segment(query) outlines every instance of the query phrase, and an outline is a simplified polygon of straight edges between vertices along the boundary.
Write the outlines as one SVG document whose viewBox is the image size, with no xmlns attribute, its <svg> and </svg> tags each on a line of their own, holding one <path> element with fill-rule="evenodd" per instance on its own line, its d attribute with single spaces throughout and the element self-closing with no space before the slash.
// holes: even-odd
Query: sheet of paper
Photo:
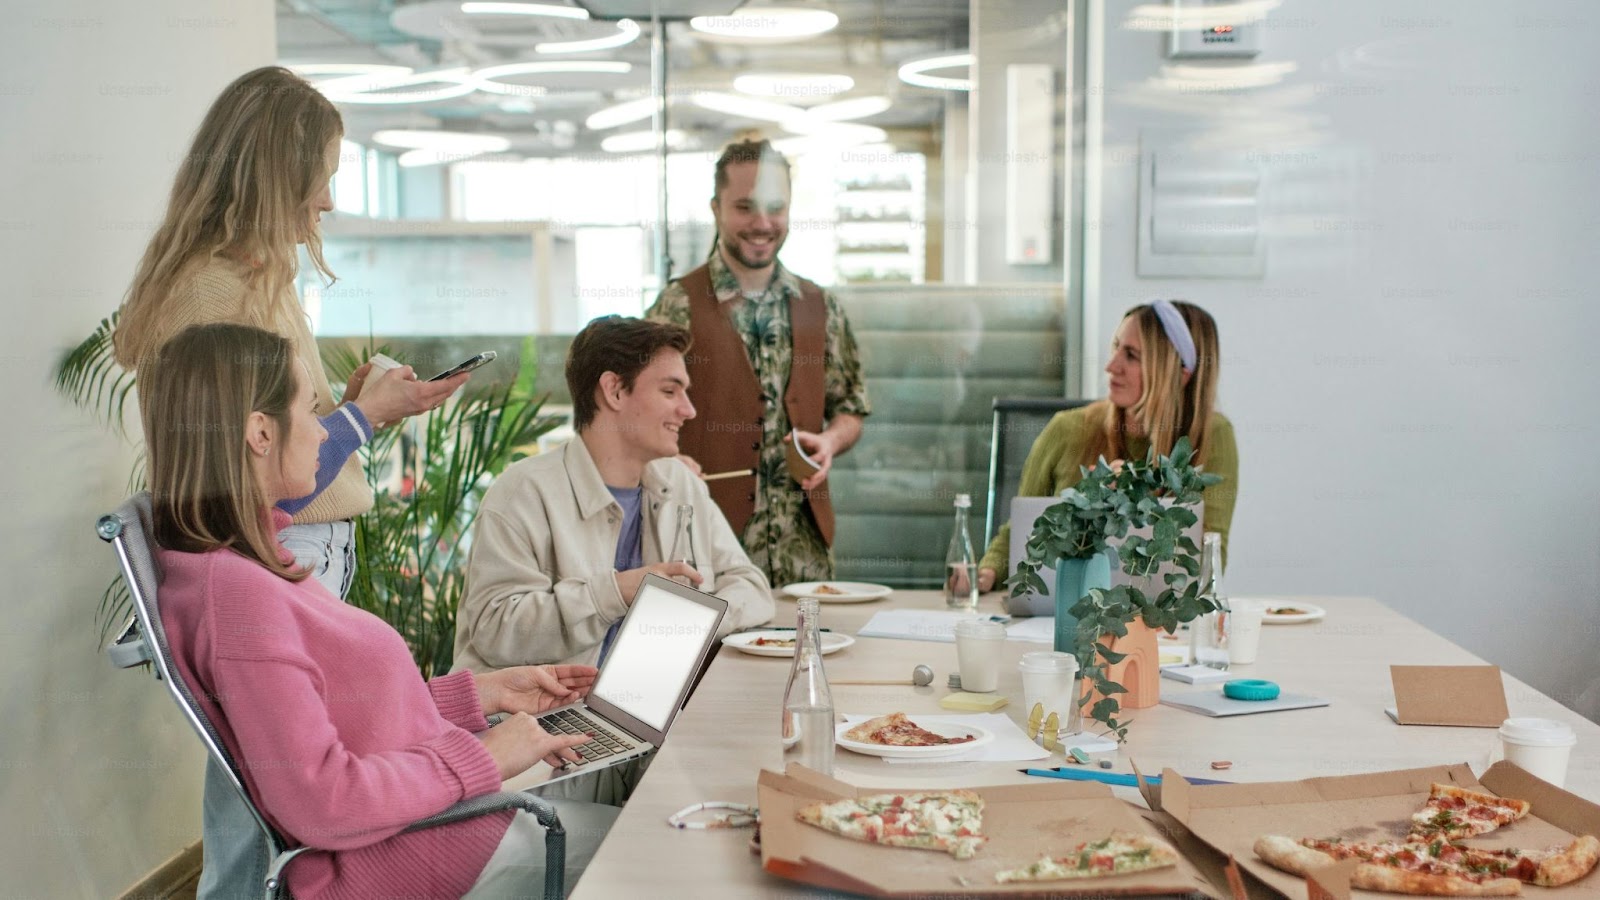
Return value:
<svg viewBox="0 0 1600 900">
<path fill-rule="evenodd" d="M 995 736 L 993 741 L 967 752 L 926 759 L 886 759 L 890 764 L 919 763 L 945 763 L 967 761 L 1024 761 L 1044 759 L 1050 757 L 1050 752 L 1036 744 L 1006 714 L 992 713 L 957 715 L 929 715 L 917 713 L 914 717 L 916 721 L 946 722 L 979 727 L 989 731 Z M 872 718 L 872 715 L 846 713 L 844 718 L 852 726 Z"/>
</svg>

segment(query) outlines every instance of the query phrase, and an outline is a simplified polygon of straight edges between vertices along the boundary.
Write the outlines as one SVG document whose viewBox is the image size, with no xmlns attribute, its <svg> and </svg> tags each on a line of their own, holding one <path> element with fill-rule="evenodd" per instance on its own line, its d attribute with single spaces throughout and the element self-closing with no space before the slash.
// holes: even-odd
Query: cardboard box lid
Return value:
<svg viewBox="0 0 1600 900">
<path fill-rule="evenodd" d="M 1392 665 L 1391 675 L 1396 701 L 1397 722 L 1404 725 L 1427 725 L 1499 727 L 1509 715 L 1500 668 L 1496 666 L 1412 666 Z"/>
<path fill-rule="evenodd" d="M 1191 830 L 1194 835 L 1219 854 L 1232 854 L 1248 874 L 1284 897 L 1307 898 L 1306 880 L 1266 865 L 1253 852 L 1255 840 L 1273 833 L 1293 837 L 1340 837 L 1350 840 L 1377 841 L 1403 838 L 1409 827 L 1411 814 L 1422 808 L 1434 781 L 1531 801 L 1533 808 L 1528 818 L 1472 840 L 1472 845 L 1486 847 L 1545 847 L 1569 844 L 1576 834 L 1600 834 L 1600 806 L 1543 782 L 1511 764 L 1499 763 L 1486 772 L 1481 783 L 1465 764 L 1286 782 L 1201 786 L 1189 785 L 1176 772 L 1164 771 L 1159 799 L 1164 811 Z M 1529 891 L 1572 900 L 1600 900 L 1600 875 L 1595 873 L 1561 888 L 1536 888 Z M 1358 899 L 1393 896 L 1352 889 L 1347 894 Z"/>
<path fill-rule="evenodd" d="M 1102 784 L 1069 782 L 967 787 L 985 798 L 984 829 L 990 841 L 973 859 L 961 860 L 934 851 L 889 847 L 850 840 L 797 820 L 796 810 L 813 802 L 915 789 L 859 788 L 792 764 L 784 775 L 765 769 L 758 780 L 762 863 L 766 871 L 801 882 L 877 897 L 998 895 L 1003 896 L 1090 896 L 1217 893 L 1200 873 L 1181 854 L 1177 867 L 1080 881 L 996 884 L 995 873 L 1028 865 L 1047 853 L 1063 853 L 1083 841 L 1099 839 L 1116 830 L 1163 836 Z"/>
</svg>

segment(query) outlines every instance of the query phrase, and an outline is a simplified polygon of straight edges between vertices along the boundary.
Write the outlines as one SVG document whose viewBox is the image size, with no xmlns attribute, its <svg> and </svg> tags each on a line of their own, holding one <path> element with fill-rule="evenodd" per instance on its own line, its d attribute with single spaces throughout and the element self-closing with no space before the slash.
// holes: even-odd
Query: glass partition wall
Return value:
<svg viewBox="0 0 1600 900">
<path fill-rule="evenodd" d="M 609 0 L 489 3 L 308 0 L 279 12 L 280 59 L 320 85 L 345 116 L 346 138 L 334 191 L 338 212 L 325 220 L 324 254 L 340 281 L 330 286 L 303 277 L 302 292 L 320 341 L 365 345 L 369 337 L 438 364 L 493 347 L 507 363 L 479 372 L 480 385 L 511 377 L 518 363 L 537 367 L 539 389 L 566 403 L 560 368 L 569 337 L 596 315 L 642 313 L 664 284 L 706 261 L 715 231 L 711 209 L 714 161 L 730 140 L 769 138 L 792 164 L 790 224 L 780 258 L 786 267 L 836 293 L 860 342 L 873 411 L 860 444 L 836 463 L 832 491 L 839 518 L 835 548 L 840 577 L 907 585 L 938 582 L 957 494 L 970 494 L 981 511 L 987 492 L 992 401 L 998 396 L 1062 396 L 1068 389 L 1065 190 L 1070 24 L 1056 4 L 954 0 L 722 3 Z M 1031 218 L 1020 223 L 1005 211 L 1026 204 Z M 972 539 L 986 542 L 978 514 Z"/>
</svg>

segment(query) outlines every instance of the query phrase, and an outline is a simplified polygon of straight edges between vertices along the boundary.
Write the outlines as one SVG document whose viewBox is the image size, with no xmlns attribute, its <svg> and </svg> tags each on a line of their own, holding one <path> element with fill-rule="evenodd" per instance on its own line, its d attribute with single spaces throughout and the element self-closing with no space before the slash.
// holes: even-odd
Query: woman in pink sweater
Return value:
<svg viewBox="0 0 1600 900">
<path fill-rule="evenodd" d="M 291 839 L 315 848 L 289 864 L 286 881 L 298 900 L 395 896 L 441 898 L 536 895 L 542 883 L 543 831 L 510 812 L 403 835 L 404 826 L 469 797 L 497 791 L 503 780 L 543 760 L 559 766 L 586 737 L 551 736 L 529 715 L 583 696 L 596 672 L 584 666 L 520 667 L 482 675 L 463 672 L 423 682 L 402 637 L 379 618 L 341 602 L 298 567 L 274 536 L 288 518 L 275 504 L 315 490 L 319 446 L 327 436 L 314 411 L 312 383 L 288 338 L 245 325 L 213 324 L 189 328 L 173 338 L 140 377 L 156 540 L 161 570 L 162 616 L 177 664 L 239 764 L 248 789 L 269 821 Z M 618 810 L 593 804 L 557 802 L 568 836 L 568 885 L 574 884 Z M 510 714 L 491 730 L 487 714 Z"/>
</svg>

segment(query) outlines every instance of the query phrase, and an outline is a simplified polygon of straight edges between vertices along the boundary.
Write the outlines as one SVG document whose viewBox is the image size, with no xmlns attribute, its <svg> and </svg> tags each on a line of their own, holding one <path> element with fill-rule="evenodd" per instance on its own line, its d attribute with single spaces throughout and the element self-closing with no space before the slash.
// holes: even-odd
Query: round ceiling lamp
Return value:
<svg viewBox="0 0 1600 900">
<path fill-rule="evenodd" d="M 631 19 L 621 19 L 615 23 L 619 31 L 615 35 L 593 39 L 559 42 L 544 42 L 535 44 L 534 51 L 543 54 L 561 54 L 590 52 L 617 48 L 629 44 L 641 35 L 641 27 Z"/>
<path fill-rule="evenodd" d="M 836 95 L 851 90 L 855 84 L 854 79 L 847 75 L 815 73 L 753 73 L 736 76 L 733 83 L 735 90 L 752 96 L 778 98 L 798 102 Z"/>
<path fill-rule="evenodd" d="M 486 153 L 502 152 L 510 148 L 511 141 L 505 136 L 470 133 L 422 130 L 387 129 L 375 132 L 371 138 L 376 144 L 408 150 L 397 159 L 399 165 L 407 168 L 458 162 Z"/>
<path fill-rule="evenodd" d="M 597 111 L 589 116 L 585 121 L 585 126 L 591 130 L 605 130 L 645 119 L 652 116 L 658 104 L 658 99 L 654 97 L 644 97 L 636 99 L 624 101 Z"/>
<path fill-rule="evenodd" d="M 824 10 L 773 6 L 775 7 L 741 8 L 728 15 L 716 16 L 699 16 L 691 18 L 690 25 L 700 39 L 716 42 L 741 43 L 779 43 L 792 41 L 824 33 L 837 27 L 840 18 L 834 13 Z"/>
<path fill-rule="evenodd" d="M 477 88 L 465 68 L 456 68 L 429 72 L 387 75 L 353 75 L 316 82 L 314 86 L 331 101 L 339 104 L 379 105 L 417 104 L 457 98 L 471 93 Z M 435 84 L 440 86 L 431 88 L 425 86 Z"/>
<path fill-rule="evenodd" d="M 702 108 L 734 117 L 777 122 L 782 122 L 804 116 L 804 110 L 790 105 L 718 92 L 697 92 L 692 95 L 692 102 Z"/>
<path fill-rule="evenodd" d="M 413 68 L 404 66 L 381 64 L 351 63 L 302 63 L 285 65 L 292 71 L 308 79 L 361 76 L 374 77 L 404 77 L 412 74 Z"/>
<path fill-rule="evenodd" d="M 601 140 L 602 151 L 614 153 L 634 153 L 655 150 L 660 144 L 653 129 L 612 135 Z M 665 134 L 666 144 L 669 149 L 676 149 L 686 143 L 687 137 L 684 131 L 669 128 Z"/>
<path fill-rule="evenodd" d="M 462 2 L 460 6 L 460 12 L 469 15 L 531 15 L 586 20 L 590 18 L 588 11 L 580 7 L 548 4 L 509 2 Z"/>
<path fill-rule="evenodd" d="M 509 83 L 498 80 L 503 78 L 532 75 L 595 74 L 626 74 L 632 71 L 632 64 L 622 61 L 573 60 L 569 61 L 527 62 L 488 67 L 473 72 L 471 76 L 475 87 L 490 93 L 513 95 L 542 95 L 547 91 L 544 86 Z"/>
<path fill-rule="evenodd" d="M 902 82 L 915 86 L 935 89 L 968 91 L 972 89 L 971 77 L 964 78 L 929 75 L 927 72 L 951 68 L 964 67 L 968 69 L 975 63 L 975 55 L 970 53 L 955 53 L 936 56 L 906 62 L 899 67 L 898 76 Z"/>
<path fill-rule="evenodd" d="M 892 104 L 888 97 L 879 95 L 854 98 L 822 104 L 808 109 L 806 115 L 810 119 L 818 121 L 837 122 L 865 118 L 887 111 Z"/>
</svg>

